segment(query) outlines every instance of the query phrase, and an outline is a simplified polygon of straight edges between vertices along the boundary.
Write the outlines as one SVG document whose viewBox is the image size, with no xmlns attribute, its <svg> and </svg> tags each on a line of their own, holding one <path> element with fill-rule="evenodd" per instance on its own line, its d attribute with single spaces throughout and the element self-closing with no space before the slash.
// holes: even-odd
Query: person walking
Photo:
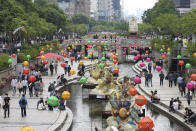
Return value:
<svg viewBox="0 0 196 131">
<path fill-rule="evenodd" d="M 71 66 L 69 64 L 68 68 L 67 72 L 68 70 L 68 76 L 70 76 L 70 74 Z"/>
<path fill-rule="evenodd" d="M 180 87 L 179 87 L 181 94 L 182 98 L 184 93 L 184 97 L 186 94 L 186 83 L 184 79 L 183 79 L 181 83 L 180 82 Z"/>
<path fill-rule="evenodd" d="M 25 95 L 24 93 L 19 101 L 19 103 L 21 110 L 21 115 L 22 117 L 26 116 L 26 109 L 27 103 L 28 105 L 26 98 L 25 100 Z"/>
<path fill-rule="evenodd" d="M 58 66 L 58 61 L 55 61 L 54 65 L 55 73 L 56 74 L 57 74 Z"/>
<path fill-rule="evenodd" d="M 37 98 L 38 97 L 38 93 L 40 88 L 40 82 L 38 81 L 36 81 L 34 87 L 34 94 Z"/>
<path fill-rule="evenodd" d="M 14 76 L 11 81 L 11 83 L 13 94 L 14 96 L 16 93 L 16 88 L 17 80 Z"/>
<path fill-rule="evenodd" d="M 177 79 L 178 87 L 180 92 L 180 90 L 181 86 L 180 88 L 182 81 L 183 83 L 183 78 L 180 74 Z"/>
<path fill-rule="evenodd" d="M 22 86 L 23 94 L 27 95 L 26 94 L 26 90 L 28 85 L 28 81 L 25 79 L 23 80 L 22 81 Z"/>
<path fill-rule="evenodd" d="M 169 87 L 173 88 L 172 87 L 174 77 L 172 72 L 171 71 L 168 75 L 169 85 Z"/>
<path fill-rule="evenodd" d="M 186 96 L 187 101 L 188 105 L 189 107 L 192 99 L 192 95 L 191 91 L 188 91 L 187 95 Z"/>
<path fill-rule="evenodd" d="M 51 74 L 52 75 L 53 75 L 54 67 L 52 63 L 51 63 L 49 67 Z"/>
<path fill-rule="evenodd" d="M 19 96 L 20 96 L 23 89 L 22 86 L 21 80 L 18 80 L 17 84 L 16 85 L 16 86 L 19 91 Z"/>
<path fill-rule="evenodd" d="M 177 79 L 179 75 L 176 71 L 173 75 L 173 79 L 175 87 L 177 84 Z"/>
<path fill-rule="evenodd" d="M 148 63 L 148 71 L 151 72 L 152 68 L 152 63 L 150 63 L 152 62 Z"/>
<path fill-rule="evenodd" d="M 148 86 L 148 72 L 146 70 L 144 74 L 145 78 L 145 86 Z"/>
<path fill-rule="evenodd" d="M 154 60 L 153 65 L 153 69 L 155 73 L 156 70 L 156 62 Z"/>
<path fill-rule="evenodd" d="M 43 93 L 44 86 L 45 86 L 42 80 L 40 80 L 40 87 L 39 92 L 40 90 L 40 95 L 44 94 Z"/>
<path fill-rule="evenodd" d="M 150 70 L 147 77 L 148 77 L 148 83 L 150 83 L 151 83 L 151 87 L 152 87 L 152 79 L 153 75 L 152 74 Z M 149 88 L 149 84 L 148 85 Z"/>
<path fill-rule="evenodd" d="M 28 87 L 29 89 L 29 93 L 30 97 L 33 97 L 33 94 L 34 82 L 31 82 Z"/>
<path fill-rule="evenodd" d="M 4 118 L 6 118 L 6 113 L 9 118 L 10 110 L 10 98 L 6 92 L 3 103 L 4 114 Z"/>
<path fill-rule="evenodd" d="M 160 75 L 159 73 L 160 81 L 160 86 L 163 86 L 164 76 L 163 72 L 161 71 Z"/>
</svg>

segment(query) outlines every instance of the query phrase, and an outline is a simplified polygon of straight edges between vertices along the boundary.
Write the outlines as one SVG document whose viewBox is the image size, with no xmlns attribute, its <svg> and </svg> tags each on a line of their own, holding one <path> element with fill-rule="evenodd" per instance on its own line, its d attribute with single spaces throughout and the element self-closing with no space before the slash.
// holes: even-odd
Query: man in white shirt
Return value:
<svg viewBox="0 0 196 131">
<path fill-rule="evenodd" d="M 14 77 L 11 82 L 11 83 L 13 94 L 14 96 L 16 93 L 16 89 L 17 79 L 14 78 L 16 77 Z"/>
<path fill-rule="evenodd" d="M 26 90 L 28 85 L 28 81 L 25 79 L 23 81 L 22 79 L 22 84 L 23 94 L 26 94 Z"/>
</svg>

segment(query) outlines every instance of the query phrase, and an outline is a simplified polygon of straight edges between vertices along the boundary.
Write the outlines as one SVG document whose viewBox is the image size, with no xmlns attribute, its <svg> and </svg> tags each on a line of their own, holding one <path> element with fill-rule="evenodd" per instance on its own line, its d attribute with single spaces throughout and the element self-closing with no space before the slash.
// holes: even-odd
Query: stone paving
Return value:
<svg viewBox="0 0 196 131">
<path fill-rule="evenodd" d="M 58 73 L 52 76 L 43 76 L 42 78 L 45 85 L 44 92 L 43 90 L 43 95 L 41 95 L 38 97 L 29 97 L 29 93 L 27 90 L 26 100 L 27 98 L 28 103 L 27 112 L 27 116 L 22 118 L 21 115 L 21 111 L 18 103 L 19 99 L 20 99 L 18 89 L 15 96 L 12 96 L 12 91 L 9 91 L 8 93 L 11 98 L 10 105 L 10 114 L 9 118 L 4 118 L 4 111 L 1 107 L 0 111 L 0 130 L 3 131 L 18 131 L 24 126 L 28 126 L 32 127 L 36 131 L 48 131 L 57 121 L 62 113 L 66 116 L 67 111 L 60 111 L 55 109 L 52 111 L 44 110 L 38 110 L 36 109 L 37 105 L 37 101 L 39 100 L 39 97 L 43 97 L 45 101 L 49 95 L 48 90 L 49 82 L 57 81 L 56 80 L 57 76 L 62 74 L 64 73 L 64 69 L 61 67 L 59 62 Z M 78 65 L 79 64 L 74 62 L 72 68 L 73 69 L 76 71 L 76 74 L 72 76 L 66 76 L 67 80 L 71 79 L 75 77 L 76 77 L 78 69 L 77 70 Z M 84 64 L 87 65 L 91 64 L 91 62 L 87 60 L 88 61 L 84 61 Z M 2 100 L 3 102 L 3 97 L 5 96 L 2 96 Z"/>
</svg>

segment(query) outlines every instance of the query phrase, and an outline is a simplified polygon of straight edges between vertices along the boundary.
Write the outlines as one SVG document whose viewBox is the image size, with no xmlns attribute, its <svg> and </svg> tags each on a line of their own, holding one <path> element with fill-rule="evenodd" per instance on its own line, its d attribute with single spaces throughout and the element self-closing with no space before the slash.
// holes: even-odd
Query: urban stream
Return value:
<svg viewBox="0 0 196 131">
<path fill-rule="evenodd" d="M 101 113 L 105 106 L 106 102 L 100 101 L 89 101 L 87 97 L 88 97 L 88 91 L 84 91 L 84 89 L 82 94 L 82 89 L 80 85 L 73 85 L 70 87 L 71 93 L 71 99 L 67 102 L 67 106 L 72 110 L 74 118 L 73 119 L 72 128 L 71 126 L 70 131 L 94 131 L 94 125 L 96 125 L 100 130 L 105 128 L 106 126 L 106 122 L 102 117 Z M 158 112 L 147 106 L 146 107 L 146 116 L 148 116 L 153 120 L 155 125 L 154 130 L 155 131 L 184 131 L 185 129 L 179 125 L 175 121 L 168 118 L 164 115 Z M 135 75 L 134 71 L 132 69 L 130 64 L 121 64 L 120 66 L 119 64 L 120 72 L 120 76 L 125 75 L 132 76 L 130 75 Z"/>
</svg>

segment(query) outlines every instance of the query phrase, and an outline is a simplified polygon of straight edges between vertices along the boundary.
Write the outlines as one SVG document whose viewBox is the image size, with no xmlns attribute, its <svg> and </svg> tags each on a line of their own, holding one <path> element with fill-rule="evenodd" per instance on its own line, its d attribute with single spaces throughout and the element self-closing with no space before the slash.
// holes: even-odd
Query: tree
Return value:
<svg viewBox="0 0 196 131">
<path fill-rule="evenodd" d="M 75 14 L 72 18 L 73 25 L 74 24 L 90 24 L 90 20 L 89 17 L 83 14 L 77 13 L 79 14 Z"/>
<path fill-rule="evenodd" d="M 139 24 L 138 27 L 138 33 L 142 35 L 148 34 L 146 35 L 148 35 L 152 34 L 154 28 L 151 24 L 147 24 L 143 23 L 145 24 Z"/>
</svg>

